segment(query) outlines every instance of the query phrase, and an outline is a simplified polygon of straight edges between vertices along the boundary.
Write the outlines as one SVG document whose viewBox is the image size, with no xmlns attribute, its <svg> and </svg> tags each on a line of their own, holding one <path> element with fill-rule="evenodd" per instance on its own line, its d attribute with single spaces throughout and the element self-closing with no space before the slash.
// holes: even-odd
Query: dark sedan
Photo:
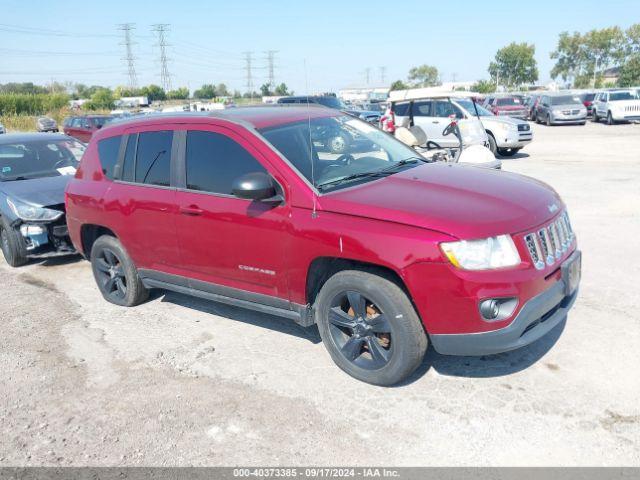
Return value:
<svg viewBox="0 0 640 480">
<path fill-rule="evenodd" d="M 35 134 L 8 134 L 0 137 L 0 245 L 5 259 L 9 265 L 15 267 L 25 264 L 28 258 L 73 253 L 74 249 L 68 235 L 65 215 L 64 192 L 69 179 L 75 174 L 77 166 L 86 146 L 69 136 L 58 134 L 49 135 Z"/>
</svg>

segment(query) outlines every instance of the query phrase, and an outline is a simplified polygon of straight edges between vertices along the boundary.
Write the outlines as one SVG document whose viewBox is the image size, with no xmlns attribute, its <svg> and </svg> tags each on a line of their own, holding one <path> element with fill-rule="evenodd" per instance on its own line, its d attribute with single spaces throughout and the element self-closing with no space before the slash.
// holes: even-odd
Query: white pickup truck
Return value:
<svg viewBox="0 0 640 480">
<path fill-rule="evenodd" d="M 640 98 L 637 90 L 631 89 L 618 89 L 599 92 L 596 96 L 593 103 L 593 121 L 597 122 L 605 118 L 609 126 L 620 121 L 636 121 L 640 120 Z"/>
</svg>

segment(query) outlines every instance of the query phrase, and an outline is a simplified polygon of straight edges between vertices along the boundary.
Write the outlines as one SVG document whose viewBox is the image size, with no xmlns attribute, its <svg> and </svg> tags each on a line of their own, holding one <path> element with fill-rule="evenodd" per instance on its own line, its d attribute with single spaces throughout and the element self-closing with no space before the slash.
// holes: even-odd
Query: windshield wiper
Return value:
<svg viewBox="0 0 640 480">
<path fill-rule="evenodd" d="M 429 163 L 429 160 L 421 157 L 410 157 L 397 162 L 392 165 L 381 170 L 366 172 L 359 172 L 316 185 L 320 190 L 327 186 L 334 185 L 364 178 L 377 178 L 388 176 L 394 173 L 397 168 L 408 164 L 412 164 L 421 161 L 425 163 Z"/>
</svg>

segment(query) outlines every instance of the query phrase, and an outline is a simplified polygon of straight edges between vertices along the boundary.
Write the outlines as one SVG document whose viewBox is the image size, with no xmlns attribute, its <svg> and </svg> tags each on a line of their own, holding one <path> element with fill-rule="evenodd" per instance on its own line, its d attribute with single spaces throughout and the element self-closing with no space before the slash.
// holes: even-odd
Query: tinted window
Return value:
<svg viewBox="0 0 640 480">
<path fill-rule="evenodd" d="M 404 116 L 408 115 L 408 114 L 410 103 L 406 102 L 408 103 L 398 103 L 393 105 L 392 110 L 395 115 L 400 116 Z"/>
<path fill-rule="evenodd" d="M 414 116 L 433 116 L 431 110 L 431 101 L 421 101 L 413 103 L 412 112 Z"/>
<path fill-rule="evenodd" d="M 163 186 L 170 186 L 170 166 L 171 150 L 173 131 L 158 131 L 156 132 L 145 132 L 139 134 L 136 159 L 135 172 L 135 181 L 141 183 Z"/>
<path fill-rule="evenodd" d="M 278 100 L 278 103 L 285 103 L 283 104 L 295 103 L 296 101 L 295 99 L 291 98 L 283 98 Z"/>
<path fill-rule="evenodd" d="M 135 156 L 137 144 L 138 134 L 133 134 L 128 136 L 127 144 L 124 157 L 121 176 L 121 180 L 132 182 L 134 181 L 135 163 Z"/>
<path fill-rule="evenodd" d="M 99 157 L 103 172 L 108 178 L 113 179 L 114 170 L 117 160 L 122 136 L 117 136 L 101 140 L 98 143 L 98 149 Z"/>
<path fill-rule="evenodd" d="M 239 177 L 245 174 L 255 172 L 266 172 L 263 166 L 245 149 L 227 136 L 217 133 L 201 131 L 189 131 L 187 135 L 186 154 L 186 180 L 188 189 L 224 194 L 232 194 L 232 183 Z"/>
</svg>

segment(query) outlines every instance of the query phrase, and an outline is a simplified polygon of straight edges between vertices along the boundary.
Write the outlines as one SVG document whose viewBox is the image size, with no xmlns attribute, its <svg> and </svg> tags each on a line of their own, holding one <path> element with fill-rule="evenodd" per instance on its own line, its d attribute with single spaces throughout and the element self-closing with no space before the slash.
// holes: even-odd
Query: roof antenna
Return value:
<svg viewBox="0 0 640 480">
<path fill-rule="evenodd" d="M 315 181 L 315 172 L 313 152 L 313 145 L 311 131 L 311 117 L 309 95 L 308 75 L 307 68 L 306 57 L 304 61 L 305 85 L 308 120 L 309 148 L 309 157 L 311 164 L 311 183 L 315 190 L 316 186 Z M 312 191 L 312 218 L 317 218 L 317 196 L 315 192 L 316 191 Z"/>
</svg>

